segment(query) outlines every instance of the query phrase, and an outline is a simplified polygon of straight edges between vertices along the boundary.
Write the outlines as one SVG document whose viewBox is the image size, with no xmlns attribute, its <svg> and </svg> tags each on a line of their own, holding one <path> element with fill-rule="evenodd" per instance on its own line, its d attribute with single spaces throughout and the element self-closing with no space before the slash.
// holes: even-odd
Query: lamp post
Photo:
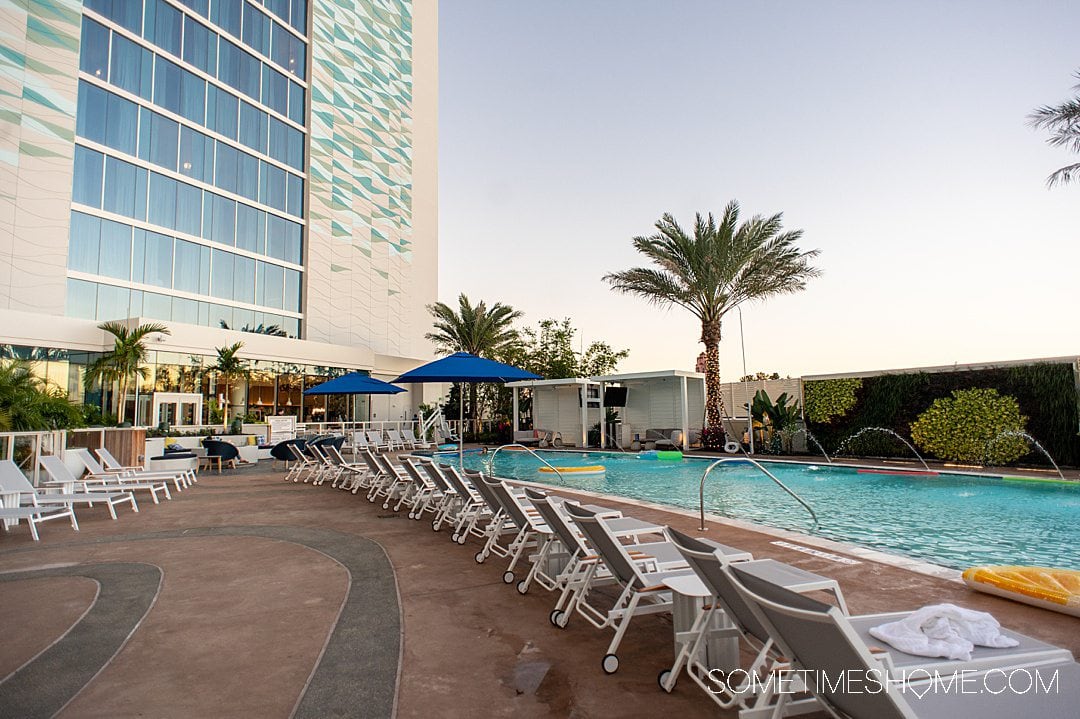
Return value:
<svg viewBox="0 0 1080 719">
<path fill-rule="evenodd" d="M 754 454 L 754 430 L 752 422 L 750 398 L 748 392 L 748 380 L 749 376 L 747 371 L 745 345 L 743 327 L 743 318 L 741 306 L 736 306 L 739 315 L 740 333 L 740 342 L 742 355 L 743 375 L 745 406 L 747 413 L 748 433 L 750 440 L 750 454 Z"/>
</svg>

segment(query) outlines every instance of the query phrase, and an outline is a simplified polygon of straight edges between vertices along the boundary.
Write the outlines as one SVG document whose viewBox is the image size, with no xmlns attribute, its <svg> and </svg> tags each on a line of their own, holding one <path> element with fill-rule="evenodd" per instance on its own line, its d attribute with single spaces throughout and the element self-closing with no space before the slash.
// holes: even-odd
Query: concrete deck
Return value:
<svg viewBox="0 0 1080 719">
<path fill-rule="evenodd" d="M 656 676 L 672 659 L 671 621 L 662 615 L 635 619 L 620 651 L 620 670 L 607 677 L 599 665 L 610 636 L 575 618 L 561 631 L 547 621 L 555 598 L 537 587 L 524 597 L 502 582 L 503 560 L 475 564 L 476 542 L 457 547 L 444 533 L 330 487 L 288 483 L 265 463 L 260 468 L 202 475 L 198 485 L 157 506 L 141 500 L 139 515 L 124 509 L 114 523 L 103 506 L 80 511 L 77 535 L 62 520 L 40 526 L 42 542 L 33 543 L 24 524 L 0 540 L 0 715 L 83 717 L 285 717 L 290 716 L 513 717 L 669 715 L 689 718 L 726 716 L 685 677 L 670 696 L 657 689 Z M 853 613 L 892 611 L 945 601 L 991 612 L 1006 626 L 1080 653 L 1080 620 L 972 592 L 956 582 L 866 560 L 849 565 L 772 544 L 776 536 L 717 523 L 707 537 L 838 579 Z M 624 512 L 697 534 L 696 521 L 682 514 L 621 503 Z"/>
</svg>

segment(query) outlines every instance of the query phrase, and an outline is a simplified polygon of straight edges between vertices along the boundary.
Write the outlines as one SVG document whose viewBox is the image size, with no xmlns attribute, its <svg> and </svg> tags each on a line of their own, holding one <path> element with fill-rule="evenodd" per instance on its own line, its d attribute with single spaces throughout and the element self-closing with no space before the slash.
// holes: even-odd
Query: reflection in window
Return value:
<svg viewBox="0 0 1080 719">
<path fill-rule="evenodd" d="M 102 179 L 104 156 L 99 152 L 77 145 L 75 148 L 72 201 L 100 209 L 102 200 Z"/>
<path fill-rule="evenodd" d="M 113 93 L 108 93 L 107 102 L 107 115 L 105 132 L 106 142 L 108 146 L 134 156 L 136 149 L 136 140 L 138 124 L 138 110 L 136 104 Z"/>
<path fill-rule="evenodd" d="M 118 320 L 127 318 L 131 316 L 130 307 L 130 294 L 129 289 L 107 285 L 98 285 L 96 320 Z"/>
<path fill-rule="evenodd" d="M 216 35 L 203 25 L 189 17 L 184 17 L 183 59 L 212 76 L 216 76 L 217 66 L 217 40 Z"/>
<path fill-rule="evenodd" d="M 82 22 L 82 30 L 80 48 L 80 69 L 105 81 L 108 79 L 109 30 L 102 25 L 84 16 Z"/>
<path fill-rule="evenodd" d="M 80 81 L 79 86 L 76 125 L 76 133 L 80 136 L 101 144 L 106 144 L 107 102 L 109 93 L 87 82 Z"/>
<path fill-rule="evenodd" d="M 242 0 L 231 1 L 229 0 L 215 0 L 212 5 L 210 17 L 211 21 L 218 25 L 231 34 L 237 37 L 241 36 L 241 8 Z"/>
<path fill-rule="evenodd" d="M 288 106 L 288 100 L 289 80 L 282 74 L 273 69 L 268 65 L 262 65 L 263 83 L 262 102 L 283 116 L 287 114 Z"/>
<path fill-rule="evenodd" d="M 103 199 L 103 209 L 130 217 L 137 217 L 136 210 L 136 194 L 138 187 L 137 179 L 140 174 L 145 175 L 146 171 L 122 160 L 112 157 L 106 157 L 105 164 L 105 179 Z"/>
<path fill-rule="evenodd" d="M 200 181 L 212 183 L 213 176 L 214 140 L 198 131 L 183 125 L 180 130 L 179 157 L 179 172 Z"/>
<path fill-rule="evenodd" d="M 181 53 L 181 36 L 182 14 L 177 10 L 161 0 L 146 0 L 145 5 L 146 12 L 144 37 L 175 56 L 179 57 Z"/>
<path fill-rule="evenodd" d="M 142 300 L 142 316 L 153 319 L 160 320 L 172 320 L 172 308 L 173 298 L 161 294 L 149 292 L 144 292 Z"/>
<path fill-rule="evenodd" d="M 113 34 L 110 78 L 111 82 L 121 88 L 148 100 L 151 100 L 151 93 L 153 54 L 144 48 L 118 34 Z"/>
<path fill-rule="evenodd" d="M 302 126 L 305 122 L 305 91 L 303 87 L 294 82 L 290 82 L 288 110 L 288 118 Z"/>
<path fill-rule="evenodd" d="M 242 38 L 245 43 L 265 56 L 269 52 L 270 38 L 270 28 L 271 22 L 268 17 L 256 9 L 253 5 L 245 4 L 243 10 L 243 31 Z"/>
<path fill-rule="evenodd" d="M 177 167 L 178 136 L 179 128 L 178 123 L 162 115 L 143 108 L 142 113 L 142 122 L 139 140 L 139 158 L 174 171 Z"/>
</svg>

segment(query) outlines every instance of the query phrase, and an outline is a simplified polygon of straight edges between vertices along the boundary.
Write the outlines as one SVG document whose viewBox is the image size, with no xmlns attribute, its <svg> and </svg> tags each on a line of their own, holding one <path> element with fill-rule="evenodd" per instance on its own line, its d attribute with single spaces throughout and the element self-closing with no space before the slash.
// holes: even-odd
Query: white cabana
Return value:
<svg viewBox="0 0 1080 719">
<path fill-rule="evenodd" d="M 648 430 L 676 429 L 682 433 L 682 448 L 687 450 L 694 432 L 699 433 L 703 425 L 705 402 L 705 374 L 680 370 L 664 370 L 660 371 L 609 375 L 589 378 L 601 384 L 600 395 L 602 402 L 606 386 L 616 385 L 626 388 L 626 404 L 620 411 L 622 436 L 617 438 L 620 446 L 629 445 L 637 434 L 643 442 Z M 601 415 L 605 411 L 601 405 Z"/>
<path fill-rule="evenodd" d="M 534 428 L 560 433 L 565 441 L 586 448 L 588 428 L 598 422 L 603 426 L 602 396 L 599 382 L 588 378 L 565 378 L 545 380 L 528 380 L 505 383 L 513 391 L 512 402 L 513 432 L 519 432 L 519 409 L 520 389 L 529 388 L 532 392 L 532 411 Z"/>
</svg>

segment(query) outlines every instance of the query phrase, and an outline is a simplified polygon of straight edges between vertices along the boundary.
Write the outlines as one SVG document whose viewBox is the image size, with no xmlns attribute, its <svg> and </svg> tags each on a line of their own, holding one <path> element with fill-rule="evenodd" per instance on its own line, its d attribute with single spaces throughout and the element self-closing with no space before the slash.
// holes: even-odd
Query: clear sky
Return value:
<svg viewBox="0 0 1080 719">
<path fill-rule="evenodd" d="M 689 227 L 696 211 L 719 213 L 731 198 L 740 201 L 745 216 L 783 212 L 785 227 L 804 229 L 803 248 L 820 248 L 823 274 L 802 293 L 743 308 L 748 370 L 794 375 L 1080 354 L 1076 301 L 1080 269 L 1080 183 L 1047 191 L 1045 176 L 1077 157 L 1045 145 L 1045 134 L 1027 127 L 1026 115 L 1039 104 L 1057 104 L 1070 96 L 1080 64 L 1080 2 L 764 2 L 588 0 L 442 0 L 440 9 L 440 299 L 454 303 L 459 293 L 520 308 L 530 321 L 570 316 L 587 342 L 598 338 L 632 351 L 621 370 L 691 369 L 701 347 L 697 321 L 682 309 L 660 310 L 640 299 L 613 293 L 601 279 L 604 273 L 643 264 L 629 243 L 668 211 Z M 725 381 L 742 375 L 737 313 L 725 319 L 720 365 Z"/>
</svg>

